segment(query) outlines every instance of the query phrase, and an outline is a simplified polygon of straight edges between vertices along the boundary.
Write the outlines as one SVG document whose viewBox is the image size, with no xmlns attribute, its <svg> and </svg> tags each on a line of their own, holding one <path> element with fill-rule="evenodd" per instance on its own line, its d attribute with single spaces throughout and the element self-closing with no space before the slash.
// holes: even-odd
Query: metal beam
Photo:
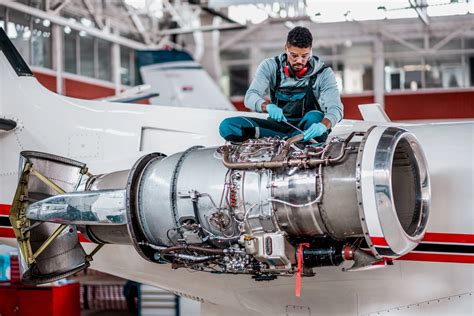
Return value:
<svg viewBox="0 0 474 316">
<path fill-rule="evenodd" d="M 55 14 L 55 15 L 60 13 L 60 11 L 71 1 L 69 0 L 65 0 L 63 1 L 58 3 L 48 12 Z"/>
<path fill-rule="evenodd" d="M 150 49 L 157 48 L 154 46 L 148 46 L 142 43 L 117 35 L 112 34 L 106 30 L 99 30 L 95 28 L 87 27 L 81 24 L 59 16 L 51 15 L 52 14 L 11 0 L 3 0 L 0 5 L 40 18 L 49 20 L 53 23 L 63 26 L 68 26 L 77 31 L 83 31 L 92 36 L 137 50 Z"/>
<path fill-rule="evenodd" d="M 431 50 L 434 52 L 440 49 L 444 46 L 450 41 L 457 36 L 465 32 L 470 31 L 473 27 L 472 25 L 468 25 L 467 27 L 456 30 L 453 32 L 449 34 L 432 47 Z"/>
<path fill-rule="evenodd" d="M 427 13 L 427 5 L 428 7 L 426 0 L 417 0 L 411 1 L 413 0 L 408 0 L 409 3 L 411 8 L 413 8 L 416 12 L 418 16 L 423 23 L 428 26 L 430 23 L 429 17 Z"/>
<path fill-rule="evenodd" d="M 122 0 L 122 4 L 125 8 L 129 14 L 129 16 L 136 29 L 140 34 L 144 40 L 146 44 L 151 44 L 152 42 L 150 36 L 146 30 L 141 20 L 138 16 L 135 10 L 134 10 L 128 5 L 123 1 Z"/>
<path fill-rule="evenodd" d="M 384 30 L 379 30 L 380 34 L 381 34 L 384 36 L 394 40 L 399 43 L 415 51 L 421 52 L 423 49 L 411 43 L 396 35 L 391 33 Z"/>
<path fill-rule="evenodd" d="M 244 31 L 240 32 L 240 33 L 233 36 L 223 43 L 220 46 L 221 51 L 227 49 L 231 47 L 236 43 L 245 38 L 252 33 L 257 31 L 261 28 L 268 23 L 268 19 L 267 21 L 263 22 L 262 23 L 253 25 L 249 27 Z"/>
<path fill-rule="evenodd" d="M 99 17 L 97 17 L 96 12 L 93 6 L 90 2 L 89 0 L 81 0 L 88 11 L 90 15 L 96 24 L 100 29 L 102 29 L 104 28 L 104 24 L 103 23 Z"/>
<path fill-rule="evenodd" d="M 234 30 L 243 29 L 247 27 L 244 25 L 237 24 L 233 24 L 225 23 L 227 24 L 222 24 L 218 26 L 210 25 L 208 25 L 196 28 L 187 27 L 163 30 L 156 33 L 161 36 L 167 35 L 182 34 L 189 34 L 197 32 L 207 32 L 217 30 Z"/>
</svg>

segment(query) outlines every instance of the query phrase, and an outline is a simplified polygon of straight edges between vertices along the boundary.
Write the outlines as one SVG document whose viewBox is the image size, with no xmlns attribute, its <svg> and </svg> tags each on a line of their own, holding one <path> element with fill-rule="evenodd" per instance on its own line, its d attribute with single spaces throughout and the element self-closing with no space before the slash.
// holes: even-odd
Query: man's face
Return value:
<svg viewBox="0 0 474 316">
<path fill-rule="evenodd" d="M 311 57 L 312 49 L 311 47 L 305 48 L 301 48 L 293 46 L 289 46 L 287 45 L 286 44 L 285 49 L 287 56 L 288 63 L 290 64 L 293 70 L 298 71 L 302 69 L 307 63 L 310 57 Z"/>
</svg>

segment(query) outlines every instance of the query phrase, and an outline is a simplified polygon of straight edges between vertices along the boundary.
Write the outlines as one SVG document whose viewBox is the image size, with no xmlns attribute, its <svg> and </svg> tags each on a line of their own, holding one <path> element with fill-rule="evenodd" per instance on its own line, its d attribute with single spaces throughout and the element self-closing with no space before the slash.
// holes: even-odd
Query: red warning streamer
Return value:
<svg viewBox="0 0 474 316">
<path fill-rule="evenodd" d="M 296 297 L 300 297 L 301 289 L 301 274 L 302 270 L 303 252 L 303 247 L 309 247 L 309 243 L 302 243 L 298 245 L 300 246 L 299 247 L 297 259 L 297 268 L 296 283 L 296 287 L 295 291 Z"/>
</svg>

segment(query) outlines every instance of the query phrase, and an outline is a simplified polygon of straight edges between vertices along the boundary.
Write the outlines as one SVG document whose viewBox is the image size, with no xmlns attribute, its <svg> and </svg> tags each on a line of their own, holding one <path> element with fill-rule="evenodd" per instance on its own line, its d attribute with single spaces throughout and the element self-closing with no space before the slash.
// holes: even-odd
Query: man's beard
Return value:
<svg viewBox="0 0 474 316">
<path fill-rule="evenodd" d="M 302 64 L 294 64 L 296 65 L 291 65 L 292 69 L 295 71 L 299 71 L 303 69 L 304 65 Z"/>
</svg>

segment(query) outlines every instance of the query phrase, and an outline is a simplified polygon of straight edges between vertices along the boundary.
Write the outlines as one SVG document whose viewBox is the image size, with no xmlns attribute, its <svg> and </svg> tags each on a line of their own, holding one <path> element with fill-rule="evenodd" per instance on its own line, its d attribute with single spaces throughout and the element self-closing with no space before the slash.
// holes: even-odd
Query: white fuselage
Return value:
<svg viewBox="0 0 474 316">
<path fill-rule="evenodd" d="M 160 265 L 148 262 L 138 255 L 132 246 L 106 245 L 94 258 L 92 267 L 98 270 L 170 290 L 203 301 L 203 312 L 209 314 L 290 315 L 362 315 L 376 312 L 405 315 L 428 312 L 432 315 L 457 314 L 470 315 L 474 313 L 474 296 L 470 295 L 474 290 L 474 162 L 474 124 L 470 123 L 402 125 L 414 133 L 422 145 L 428 161 L 432 185 L 432 205 L 427 237 L 433 244 L 462 247 L 447 247 L 445 251 L 409 253 L 408 260 L 396 260 L 393 266 L 370 271 L 347 273 L 336 267 L 316 269 L 316 277 L 303 279 L 301 298 L 295 298 L 295 278 L 282 278 L 269 282 L 257 282 L 244 275 L 220 275 L 171 269 L 170 265 Z M 0 117 L 15 120 L 18 125 L 14 131 L 0 132 L 0 205 L 11 205 L 17 183 L 19 153 L 24 150 L 42 151 L 85 162 L 92 173 L 97 174 L 130 168 L 137 159 L 146 153 L 159 152 L 167 155 L 184 150 L 194 145 L 215 146 L 224 143 L 218 134 L 218 124 L 226 117 L 240 115 L 235 112 L 182 108 L 130 105 L 73 99 L 54 94 L 42 87 L 34 77 L 20 77 L 13 71 L 4 55 L 0 53 Z M 343 134 L 353 130 L 366 130 L 370 125 L 381 124 L 361 121 L 343 121 L 333 130 L 334 135 Z M 16 240 L 4 233 L 7 228 L 1 228 L 0 243 L 16 244 Z M 90 251 L 95 244 L 84 243 L 85 250 Z M 262 115 L 253 113 L 248 116 Z"/>
</svg>

